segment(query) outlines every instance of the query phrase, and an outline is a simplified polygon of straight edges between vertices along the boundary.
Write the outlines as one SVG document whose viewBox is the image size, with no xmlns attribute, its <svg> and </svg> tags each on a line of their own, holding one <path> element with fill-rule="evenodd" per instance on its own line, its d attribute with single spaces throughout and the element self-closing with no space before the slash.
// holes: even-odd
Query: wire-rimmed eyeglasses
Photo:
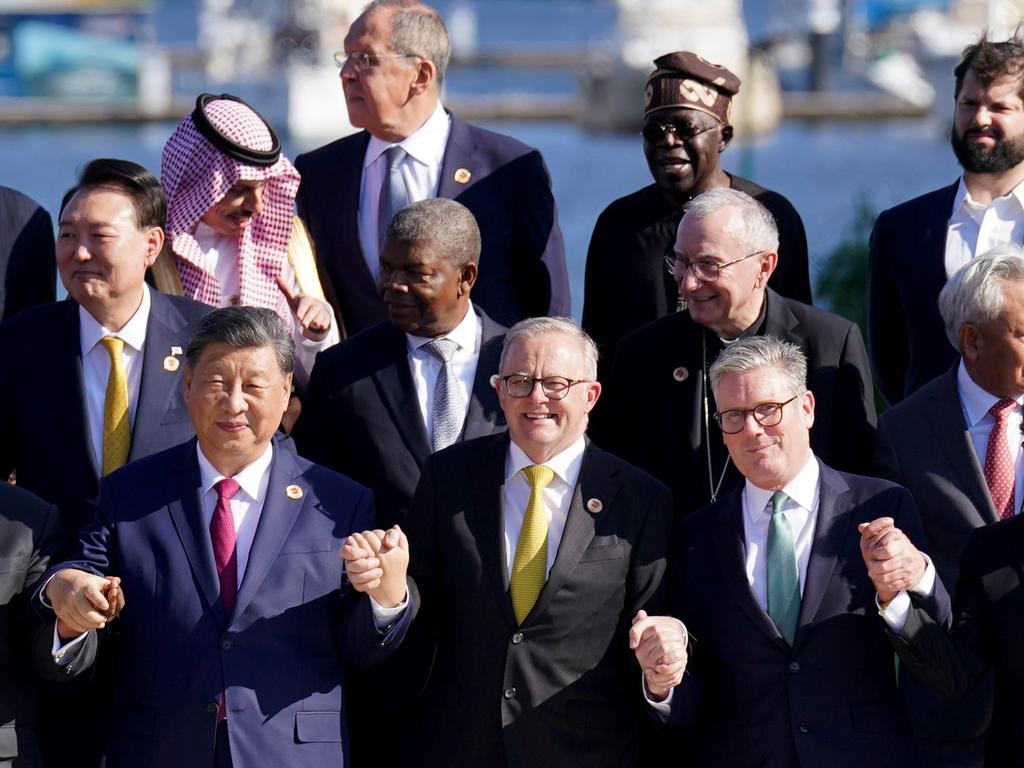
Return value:
<svg viewBox="0 0 1024 768">
<path fill-rule="evenodd" d="M 704 260 L 685 262 L 684 276 L 686 269 L 692 270 L 695 277 L 704 282 L 713 282 L 718 280 L 723 269 L 750 258 L 763 254 L 765 251 L 758 251 L 722 264 Z M 679 260 L 674 253 L 664 255 L 664 262 L 669 275 L 677 277 L 675 271 Z"/>
<path fill-rule="evenodd" d="M 365 52 L 351 52 L 339 51 L 333 54 L 334 62 L 340 70 L 351 60 L 354 71 L 358 73 L 363 73 L 375 68 L 383 61 L 406 58 L 422 58 L 415 54 L 376 55 Z"/>
</svg>

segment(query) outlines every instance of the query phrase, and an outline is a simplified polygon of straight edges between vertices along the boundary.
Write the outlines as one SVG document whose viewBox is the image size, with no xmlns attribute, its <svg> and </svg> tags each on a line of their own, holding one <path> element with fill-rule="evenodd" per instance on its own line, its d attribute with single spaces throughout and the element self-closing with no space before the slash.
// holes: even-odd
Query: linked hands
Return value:
<svg viewBox="0 0 1024 768">
<path fill-rule="evenodd" d="M 326 337 L 331 327 L 331 312 L 327 303 L 317 298 L 293 291 L 291 287 L 279 275 L 276 282 L 284 295 L 304 337 L 313 341 L 320 341 Z"/>
<path fill-rule="evenodd" d="M 890 601 L 901 591 L 913 589 L 921 580 L 928 564 L 923 555 L 900 529 L 896 528 L 893 518 L 882 517 L 867 523 L 863 523 L 858 526 L 861 536 L 860 549 L 870 578 L 875 587 L 880 602 L 885 603 Z"/>
<path fill-rule="evenodd" d="M 629 646 L 634 652 L 643 672 L 646 686 L 654 701 L 664 701 L 671 689 L 680 684 L 687 664 L 687 633 L 682 623 L 674 618 L 666 616 L 648 616 L 645 611 L 639 610 L 633 620 L 629 635 Z"/>
<path fill-rule="evenodd" d="M 356 590 L 368 594 L 383 608 L 392 608 L 403 602 L 407 596 L 406 576 L 409 558 L 409 547 L 407 537 L 397 525 L 385 531 L 380 530 L 357 532 L 347 537 L 339 553 L 344 562 L 349 581 Z"/>
<path fill-rule="evenodd" d="M 84 571 L 69 568 L 60 571 L 52 577 L 46 586 L 45 593 L 57 616 L 57 631 L 63 641 L 92 630 L 102 628 L 120 614 L 125 604 L 120 578 L 115 576 L 103 577 Z"/>
</svg>

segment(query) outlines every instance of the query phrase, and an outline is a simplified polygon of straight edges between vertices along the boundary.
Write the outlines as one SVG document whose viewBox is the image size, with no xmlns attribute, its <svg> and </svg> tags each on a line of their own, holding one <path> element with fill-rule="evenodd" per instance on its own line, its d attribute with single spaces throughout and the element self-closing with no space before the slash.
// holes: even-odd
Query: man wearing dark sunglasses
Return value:
<svg viewBox="0 0 1024 768">
<path fill-rule="evenodd" d="M 722 169 L 720 156 L 733 139 L 733 126 L 729 123 L 731 103 L 740 86 L 740 79 L 726 68 L 709 63 L 693 52 L 675 52 L 655 59 L 655 70 L 647 80 L 642 136 L 644 151 L 654 183 L 611 203 L 597 220 L 588 252 L 582 322 L 601 349 L 602 361 L 599 371 L 603 381 L 608 379 L 618 342 L 626 333 L 677 309 L 677 288 L 661 267 L 662 256 L 670 252 L 681 217 L 694 197 L 712 188 L 733 188 L 744 192 L 761 202 L 776 220 L 780 239 L 778 264 L 769 285 L 781 295 L 811 304 L 806 237 L 800 216 L 785 197 Z"/>
</svg>

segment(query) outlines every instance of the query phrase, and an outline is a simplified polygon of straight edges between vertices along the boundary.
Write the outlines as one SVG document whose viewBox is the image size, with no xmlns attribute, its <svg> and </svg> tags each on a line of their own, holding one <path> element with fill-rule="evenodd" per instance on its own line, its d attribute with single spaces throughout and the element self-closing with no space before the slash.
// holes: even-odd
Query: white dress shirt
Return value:
<svg viewBox="0 0 1024 768">
<path fill-rule="evenodd" d="M 459 345 L 449 364 L 454 372 L 461 400 L 467 413 L 476 374 L 482 340 L 482 326 L 470 303 L 464 319 L 448 334 L 437 338 L 447 338 Z M 433 436 L 432 414 L 435 388 L 442 362 L 433 354 L 422 348 L 436 338 L 417 336 L 406 333 L 410 369 L 415 388 L 421 415 L 427 434 L 428 443 L 432 444 Z"/>
<path fill-rule="evenodd" d="M 387 170 L 386 150 L 393 146 L 401 146 L 407 154 L 400 166 L 410 203 L 436 197 L 439 186 L 440 174 L 450 130 L 450 118 L 439 102 L 425 124 L 402 141 L 395 144 L 371 136 L 365 153 L 361 181 L 358 219 L 360 242 L 365 260 L 375 280 L 379 274 L 379 254 L 383 244 L 378 242 L 378 221 L 380 192 Z"/>
<path fill-rule="evenodd" d="M 988 205 L 977 203 L 971 197 L 961 176 L 955 197 L 947 231 L 945 258 L 946 276 L 950 277 L 961 267 L 975 257 L 984 254 L 994 246 L 1009 243 L 1021 243 L 1024 239 L 1024 183 L 1019 184 L 1008 194 L 994 200 Z"/>
<path fill-rule="evenodd" d="M 125 367 L 129 408 L 129 424 L 134 427 L 138 404 L 143 362 L 143 351 L 151 303 L 149 288 L 143 283 L 143 296 L 139 307 L 129 321 L 119 330 L 115 331 L 105 328 L 83 307 L 79 305 L 80 335 L 80 345 L 82 357 L 84 391 L 90 441 L 98 467 L 102 467 L 104 423 L 104 410 L 107 386 L 111 368 L 110 356 L 107 350 L 99 341 L 106 336 L 115 336 L 124 342 L 121 356 Z"/>
<path fill-rule="evenodd" d="M 995 417 L 989 414 L 989 410 L 1000 398 L 985 391 L 972 379 L 961 360 L 957 374 L 957 386 L 969 435 L 980 466 L 984 468 L 987 454 L 989 435 L 996 422 Z M 1019 512 L 1024 501 L 1024 462 L 1020 462 L 1022 443 L 1022 410 L 1018 407 L 1009 414 L 1007 422 L 1007 439 L 1009 452 L 1015 468 L 1015 488 L 1014 511 Z M 1024 396 L 1020 396 L 1015 399 L 1019 406 L 1024 400 Z"/>
<path fill-rule="evenodd" d="M 544 506 L 548 519 L 547 563 L 545 573 L 547 577 L 555 560 L 565 526 L 574 490 L 578 481 L 586 444 L 583 435 L 560 453 L 542 464 L 554 472 L 554 477 L 543 492 Z M 526 509 L 531 492 L 530 482 L 521 470 L 535 464 L 514 442 L 510 441 L 505 461 L 505 481 L 501 491 L 503 517 L 506 567 L 510 580 L 514 557 Z"/>
</svg>

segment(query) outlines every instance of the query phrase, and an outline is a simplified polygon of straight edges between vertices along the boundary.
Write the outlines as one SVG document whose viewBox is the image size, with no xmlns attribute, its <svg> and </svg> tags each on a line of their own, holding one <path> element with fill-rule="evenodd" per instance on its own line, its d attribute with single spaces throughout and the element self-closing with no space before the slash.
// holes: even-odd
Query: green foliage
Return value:
<svg viewBox="0 0 1024 768">
<path fill-rule="evenodd" d="M 857 205 L 855 216 L 846 236 L 820 266 L 817 272 L 814 295 L 816 304 L 853 321 L 860 327 L 863 335 L 867 339 L 867 282 L 868 240 L 877 214 L 869 205 L 866 199 L 862 198 Z"/>
</svg>

